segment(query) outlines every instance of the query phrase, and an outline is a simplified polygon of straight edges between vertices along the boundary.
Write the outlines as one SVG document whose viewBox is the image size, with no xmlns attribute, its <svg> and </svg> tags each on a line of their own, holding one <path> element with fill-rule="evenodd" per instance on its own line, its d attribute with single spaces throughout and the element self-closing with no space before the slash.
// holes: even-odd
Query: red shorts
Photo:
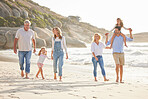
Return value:
<svg viewBox="0 0 148 99">
<path fill-rule="evenodd" d="M 44 64 L 40 63 L 37 63 L 37 64 L 40 69 L 41 66 L 42 68 Z"/>
</svg>

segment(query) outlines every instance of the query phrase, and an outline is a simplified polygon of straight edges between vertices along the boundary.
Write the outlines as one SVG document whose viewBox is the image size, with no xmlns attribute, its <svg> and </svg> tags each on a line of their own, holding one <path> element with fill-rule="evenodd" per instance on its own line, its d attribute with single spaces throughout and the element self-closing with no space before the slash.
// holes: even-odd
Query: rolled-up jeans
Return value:
<svg viewBox="0 0 148 99">
<path fill-rule="evenodd" d="M 19 51 L 18 54 L 19 60 L 20 70 L 24 70 L 24 58 L 25 60 L 26 66 L 25 67 L 25 71 L 26 73 L 30 73 L 30 63 L 32 62 L 30 62 L 32 51 Z"/>
<path fill-rule="evenodd" d="M 103 57 L 101 56 L 95 56 L 98 58 L 98 62 L 93 56 L 92 59 L 92 60 L 94 68 L 93 73 L 95 78 L 97 75 L 97 63 L 99 63 L 101 70 L 103 76 L 106 76 L 104 66 Z"/>
<path fill-rule="evenodd" d="M 62 76 L 62 70 L 63 62 L 64 52 L 62 51 L 54 51 L 53 54 L 53 63 L 54 73 L 57 73 L 57 64 L 58 64 L 59 72 L 59 76 Z M 58 62 L 58 60 L 59 61 L 59 65 Z"/>
</svg>

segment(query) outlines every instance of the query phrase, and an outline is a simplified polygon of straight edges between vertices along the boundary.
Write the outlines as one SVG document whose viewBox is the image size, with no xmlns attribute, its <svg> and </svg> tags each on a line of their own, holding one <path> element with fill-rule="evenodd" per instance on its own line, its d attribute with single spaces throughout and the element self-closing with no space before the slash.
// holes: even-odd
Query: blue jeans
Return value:
<svg viewBox="0 0 148 99">
<path fill-rule="evenodd" d="M 93 73 L 95 78 L 97 75 L 97 64 L 99 61 L 99 63 L 101 70 L 103 76 L 106 76 L 104 66 L 103 57 L 101 56 L 95 56 L 99 59 L 98 60 L 97 62 L 96 59 L 93 57 L 92 56 L 92 60 L 94 68 Z"/>
<path fill-rule="evenodd" d="M 62 76 L 62 70 L 63 62 L 64 52 L 62 51 L 53 51 L 53 63 L 54 73 L 57 73 L 57 63 L 59 59 L 58 69 L 59 67 L 59 76 Z"/>
<path fill-rule="evenodd" d="M 26 63 L 25 71 L 26 73 L 30 73 L 30 63 L 32 62 L 30 62 L 32 51 L 19 51 L 18 54 L 19 60 L 20 70 L 24 70 L 24 58 Z"/>
</svg>

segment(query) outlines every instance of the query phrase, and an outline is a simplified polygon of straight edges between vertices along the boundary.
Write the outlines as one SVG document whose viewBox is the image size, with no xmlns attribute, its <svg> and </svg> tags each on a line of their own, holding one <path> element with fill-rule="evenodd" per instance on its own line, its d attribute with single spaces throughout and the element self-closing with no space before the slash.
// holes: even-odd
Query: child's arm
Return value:
<svg viewBox="0 0 148 99">
<path fill-rule="evenodd" d="M 123 26 L 124 29 L 127 30 L 131 30 L 131 28 L 127 28 Z"/>
<path fill-rule="evenodd" d="M 49 61 L 51 59 L 47 56 L 46 56 Z"/>
<path fill-rule="evenodd" d="M 33 53 L 37 56 L 40 56 L 36 53 Z"/>
</svg>

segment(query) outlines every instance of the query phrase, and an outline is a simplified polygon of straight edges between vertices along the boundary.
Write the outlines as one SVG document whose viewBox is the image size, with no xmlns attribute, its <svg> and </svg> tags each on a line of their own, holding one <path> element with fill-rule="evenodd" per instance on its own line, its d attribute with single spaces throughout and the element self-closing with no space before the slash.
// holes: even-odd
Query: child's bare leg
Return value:
<svg viewBox="0 0 148 99">
<path fill-rule="evenodd" d="M 36 75 L 37 79 L 38 77 L 38 76 L 41 71 L 40 67 Z"/>
<path fill-rule="evenodd" d="M 54 77 L 55 81 L 57 78 L 56 77 L 56 73 L 54 73 Z"/>
<path fill-rule="evenodd" d="M 111 44 L 110 48 L 112 48 L 112 46 L 114 39 L 116 35 L 115 33 L 114 33 L 111 39 Z"/>
<path fill-rule="evenodd" d="M 124 39 L 124 43 L 126 47 L 128 47 L 126 43 L 126 37 L 122 32 L 121 35 Z"/>
<path fill-rule="evenodd" d="M 41 73 L 42 79 L 44 79 L 42 67 L 39 69 L 41 69 Z"/>
<path fill-rule="evenodd" d="M 22 69 L 21 72 L 21 76 L 24 77 L 24 73 Z"/>
</svg>

